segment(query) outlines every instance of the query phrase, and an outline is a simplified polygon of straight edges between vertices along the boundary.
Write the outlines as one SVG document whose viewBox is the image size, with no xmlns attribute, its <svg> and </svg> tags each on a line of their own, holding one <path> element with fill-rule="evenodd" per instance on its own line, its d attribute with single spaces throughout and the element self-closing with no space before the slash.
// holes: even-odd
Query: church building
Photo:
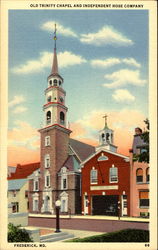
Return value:
<svg viewBox="0 0 158 250">
<path fill-rule="evenodd" d="M 99 132 L 99 146 L 95 147 L 95 152 L 90 155 L 86 160 L 82 162 L 81 167 L 82 165 L 82 214 L 97 215 L 122 216 L 129 216 L 130 212 L 130 166 L 129 157 L 122 155 L 117 153 L 117 148 L 114 144 L 114 131 L 109 128 L 107 124 L 107 116 L 104 116 L 105 120 L 105 125 L 103 129 Z"/>
<path fill-rule="evenodd" d="M 80 163 L 86 159 L 91 154 L 95 151 L 95 147 L 70 138 L 71 131 L 68 126 L 67 117 L 68 108 L 67 108 L 65 99 L 66 97 L 66 93 L 64 89 L 64 78 L 59 74 L 58 65 L 56 43 L 56 28 L 55 30 L 54 42 L 55 41 L 52 67 L 51 72 L 47 79 L 47 86 L 45 90 L 45 102 L 43 106 L 44 120 L 44 127 L 39 130 L 40 134 L 40 168 L 31 175 L 29 177 L 29 213 L 48 213 L 55 214 L 55 203 L 59 198 L 61 202 L 61 213 L 81 214 L 81 170 Z"/>
</svg>

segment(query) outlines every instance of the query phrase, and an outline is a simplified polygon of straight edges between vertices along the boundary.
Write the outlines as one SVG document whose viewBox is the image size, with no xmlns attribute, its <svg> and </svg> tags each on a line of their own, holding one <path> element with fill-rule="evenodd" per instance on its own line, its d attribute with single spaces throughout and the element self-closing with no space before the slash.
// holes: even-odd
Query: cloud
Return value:
<svg viewBox="0 0 158 250">
<path fill-rule="evenodd" d="M 81 34 L 80 42 L 90 44 L 98 46 L 109 45 L 116 46 L 114 45 L 121 46 L 126 46 L 133 45 L 133 41 L 129 39 L 125 36 L 113 28 L 114 27 L 109 26 L 105 26 L 96 33 Z"/>
<path fill-rule="evenodd" d="M 125 101 L 130 102 L 135 100 L 135 98 L 128 90 L 124 89 L 117 89 L 119 90 L 115 90 L 114 94 L 112 95 L 113 99 L 114 99 L 118 102 L 123 102 Z"/>
<path fill-rule="evenodd" d="M 72 30 L 70 28 L 66 28 L 59 23 L 60 22 L 53 21 L 50 21 L 46 22 L 41 25 L 41 29 L 51 32 L 52 32 L 52 36 L 54 36 L 54 26 L 56 22 L 57 32 L 57 37 L 58 35 L 59 34 L 63 34 L 61 35 L 66 36 L 77 37 L 77 34 Z"/>
<path fill-rule="evenodd" d="M 16 121 L 15 124 L 16 125 L 13 129 L 8 131 L 8 142 L 9 146 L 14 147 L 14 146 L 19 147 L 25 147 L 30 150 L 37 150 L 39 147 L 39 134 L 35 128 L 34 128 L 29 124 L 25 122 L 21 121 Z"/>
<path fill-rule="evenodd" d="M 25 101 L 25 98 L 21 95 L 17 96 L 15 96 L 14 95 L 13 100 L 11 100 L 8 104 L 9 107 L 12 107 Z"/>
<path fill-rule="evenodd" d="M 26 107 L 22 106 L 19 106 L 17 107 L 13 110 L 14 115 L 15 114 L 22 113 L 28 110 Z"/>
<path fill-rule="evenodd" d="M 113 67 L 111 66 L 122 64 L 122 63 L 127 64 L 131 66 L 134 66 L 139 68 L 142 66 L 133 58 L 123 58 L 125 59 L 119 58 L 110 58 L 103 60 L 97 59 L 91 60 L 90 64 L 94 67 L 106 68 Z"/>
<path fill-rule="evenodd" d="M 77 134 L 77 128 L 75 134 L 75 135 L 72 134 L 72 137 L 80 140 L 86 143 L 90 142 L 91 143 L 92 141 L 92 145 L 98 145 L 99 141 L 99 130 L 103 129 L 104 125 L 103 115 L 106 113 L 108 116 L 108 127 L 114 130 L 114 144 L 119 147 L 118 148 L 118 153 L 123 153 L 121 154 L 129 155 L 129 150 L 132 146 L 133 136 L 135 127 L 140 127 L 143 129 L 145 126 L 143 121 L 144 121 L 146 117 L 139 111 L 138 110 L 124 109 L 123 109 L 119 111 L 109 111 L 105 110 L 101 109 L 103 110 L 94 110 L 84 117 L 76 122 L 77 126 L 82 128 L 82 134 L 80 134 L 80 130 L 79 129 Z M 90 135 L 89 131 L 93 131 Z"/>
<path fill-rule="evenodd" d="M 53 55 L 49 52 L 45 51 L 43 52 L 41 52 L 39 58 L 35 60 L 29 60 L 25 62 L 25 63 L 15 67 L 12 70 L 13 73 L 20 74 L 25 74 L 30 73 L 39 72 L 43 69 L 47 68 L 51 68 Z M 60 68 L 69 67 L 69 66 L 78 65 L 82 63 L 84 63 L 87 61 L 82 56 L 71 53 L 73 52 L 66 51 L 64 52 L 60 52 L 58 55 L 58 63 Z"/>
<path fill-rule="evenodd" d="M 111 80 L 111 83 L 108 83 L 102 85 L 109 88 L 114 88 L 122 86 L 131 84 L 132 85 L 139 86 L 143 86 L 146 82 L 146 80 L 140 79 L 140 72 L 141 71 L 137 70 L 121 69 L 121 70 L 114 72 L 111 74 L 107 74 L 103 77 L 105 77 L 105 79 Z"/>
</svg>

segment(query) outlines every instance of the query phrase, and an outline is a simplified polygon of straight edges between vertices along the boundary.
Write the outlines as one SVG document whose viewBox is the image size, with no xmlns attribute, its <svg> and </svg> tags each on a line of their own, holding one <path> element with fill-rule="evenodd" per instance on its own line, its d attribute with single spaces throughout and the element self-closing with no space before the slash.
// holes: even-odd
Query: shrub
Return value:
<svg viewBox="0 0 158 250">
<path fill-rule="evenodd" d="M 20 229 L 20 226 L 22 225 L 14 226 L 13 224 L 9 223 L 8 226 L 8 242 L 33 242 L 33 241 L 30 236 L 28 232 L 24 229 Z"/>
</svg>

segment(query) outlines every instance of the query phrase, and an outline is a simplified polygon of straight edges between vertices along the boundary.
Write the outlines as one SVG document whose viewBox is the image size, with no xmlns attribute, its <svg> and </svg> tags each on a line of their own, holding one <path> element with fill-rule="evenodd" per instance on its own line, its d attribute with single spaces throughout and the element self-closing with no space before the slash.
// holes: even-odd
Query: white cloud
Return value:
<svg viewBox="0 0 158 250">
<path fill-rule="evenodd" d="M 129 39 L 119 32 L 112 27 L 109 26 L 105 26 L 96 33 L 81 34 L 81 36 L 80 41 L 83 43 L 92 44 L 97 46 L 108 45 L 112 45 L 125 46 L 132 45 L 133 43 L 133 41 Z"/>
<path fill-rule="evenodd" d="M 9 107 L 13 107 L 13 106 L 21 103 L 25 101 L 25 98 L 21 95 L 17 96 L 14 96 L 13 100 L 11 100 L 8 104 Z"/>
<path fill-rule="evenodd" d="M 122 63 L 137 67 L 138 67 L 138 68 L 142 66 L 133 58 L 108 58 L 104 60 L 96 59 L 90 61 L 92 62 L 90 62 L 93 67 L 95 67 L 106 68 L 111 67 L 115 65 L 122 64 Z"/>
<path fill-rule="evenodd" d="M 77 37 L 77 34 L 69 28 L 66 28 L 59 23 L 60 22 L 52 21 L 47 21 L 49 22 L 44 22 L 46 23 L 42 24 L 41 29 L 52 32 L 52 36 L 54 36 L 54 26 L 56 22 L 57 31 L 57 35 L 58 37 L 58 33 L 63 35 L 64 36 L 68 36 Z"/>
<path fill-rule="evenodd" d="M 27 109 L 27 108 L 23 106 L 20 106 L 16 107 L 13 111 L 13 113 L 18 114 L 18 113 L 22 113 L 28 110 Z"/>
<path fill-rule="evenodd" d="M 125 101 L 130 102 L 135 100 L 135 98 L 128 90 L 124 89 L 117 89 L 119 90 L 115 90 L 114 94 L 112 95 L 113 99 L 114 99 L 118 102 L 123 102 Z"/>
<path fill-rule="evenodd" d="M 139 70 L 135 70 L 123 69 L 118 71 L 111 73 L 113 74 L 106 74 L 104 77 L 112 82 L 110 83 L 103 84 L 103 86 L 110 88 L 114 88 L 122 86 L 131 84 L 132 85 L 139 86 L 143 86 L 146 82 L 146 80 L 142 79 L 140 79 L 140 72 Z"/>
<path fill-rule="evenodd" d="M 134 66 L 139 68 L 142 66 L 133 58 L 126 58 L 122 59 L 122 62 L 126 64 Z"/>
<path fill-rule="evenodd" d="M 20 74 L 24 74 L 38 72 L 45 68 L 51 68 L 53 55 L 52 53 L 45 51 L 43 52 L 41 52 L 39 58 L 35 60 L 29 60 L 25 62 L 25 63 L 13 68 L 12 71 L 13 73 Z M 64 52 L 60 52 L 58 55 L 58 63 L 60 68 L 67 67 L 80 64 L 86 62 L 86 58 L 85 60 L 82 56 L 71 53 L 73 52 L 66 51 Z"/>
</svg>

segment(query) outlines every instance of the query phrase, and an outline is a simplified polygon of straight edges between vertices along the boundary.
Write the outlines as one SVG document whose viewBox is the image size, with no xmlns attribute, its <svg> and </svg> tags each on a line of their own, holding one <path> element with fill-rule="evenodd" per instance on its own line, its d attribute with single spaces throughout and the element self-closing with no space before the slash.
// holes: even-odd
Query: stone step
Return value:
<svg viewBox="0 0 158 250">
<path fill-rule="evenodd" d="M 75 235 L 64 232 L 59 232 L 61 233 L 56 233 L 45 235 L 40 237 L 40 242 L 51 242 L 60 241 L 71 238 L 74 238 L 74 236 Z"/>
</svg>

